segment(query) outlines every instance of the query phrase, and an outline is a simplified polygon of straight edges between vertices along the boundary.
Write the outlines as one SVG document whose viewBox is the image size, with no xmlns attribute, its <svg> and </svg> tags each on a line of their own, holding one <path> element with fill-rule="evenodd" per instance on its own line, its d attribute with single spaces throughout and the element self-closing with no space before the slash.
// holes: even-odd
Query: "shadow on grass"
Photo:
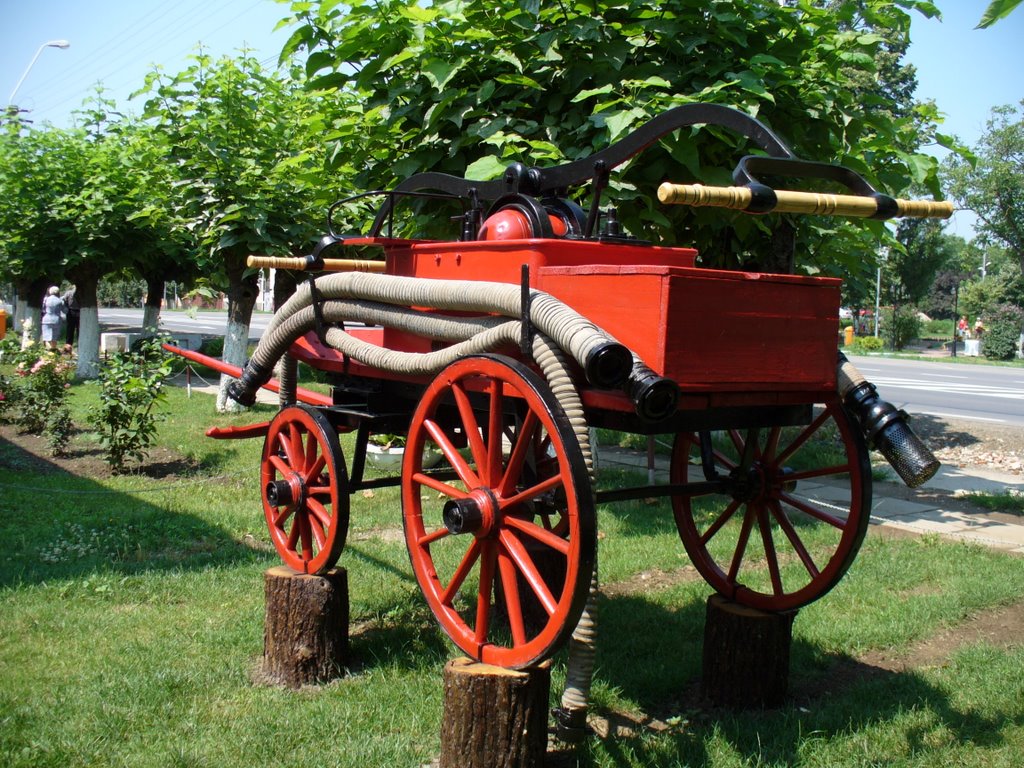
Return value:
<svg viewBox="0 0 1024 768">
<path fill-rule="evenodd" d="M 72 473 L 0 438 L 0 541 L 4 542 L 0 565 L 0 587 L 37 584 L 49 580 L 71 579 L 98 572 L 129 574 L 165 570 L 197 569 L 217 565 L 266 562 L 267 555 L 231 537 L 223 530 L 191 514 L 172 511 L 166 507 L 140 500 L 136 495 L 112 490 L 86 477 Z M 183 484 L 196 482 L 194 478 L 182 481 L 182 493 L 187 493 Z"/>
<path fill-rule="evenodd" d="M 712 707 L 699 696 L 705 606 L 701 595 L 681 595 L 679 607 L 669 607 L 637 595 L 617 596 L 601 601 L 598 660 L 599 678 L 622 698 L 634 703 L 642 713 L 625 713 L 633 734 L 601 740 L 592 737 L 580 750 L 593 762 L 564 762 L 568 765 L 608 764 L 618 766 L 677 764 L 699 767 L 717 762 L 708 749 L 722 750 L 711 744 L 722 739 L 738 755 L 740 765 L 793 765 L 815 761 L 813 742 L 861 738 L 867 744 L 876 739 L 899 741 L 898 747 L 878 747 L 880 761 L 901 754 L 947 756 L 951 742 L 991 749 L 1006 744 L 1005 729 L 1024 725 L 1024 716 L 1017 712 L 991 717 L 953 703 L 948 693 L 914 670 L 896 671 L 865 664 L 845 655 L 826 653 L 814 644 L 796 640 L 792 647 L 790 692 L 787 705 L 777 710 L 737 712 Z M 554 755 L 553 766 L 562 766 L 565 755 Z M 643 724 L 655 720 L 663 724 L 657 730 Z M 676 726 L 666 731 L 665 722 Z"/>
</svg>

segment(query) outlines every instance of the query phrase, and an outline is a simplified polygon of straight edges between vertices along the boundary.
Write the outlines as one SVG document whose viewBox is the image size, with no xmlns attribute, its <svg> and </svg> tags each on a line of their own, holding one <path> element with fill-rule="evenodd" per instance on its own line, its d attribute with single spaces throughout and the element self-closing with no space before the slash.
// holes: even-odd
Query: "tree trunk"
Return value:
<svg viewBox="0 0 1024 768">
<path fill-rule="evenodd" d="M 42 299 L 50 283 L 44 278 L 38 278 L 31 281 L 19 282 L 16 286 L 18 300 L 15 308 L 14 329 L 19 335 L 23 334 L 24 328 L 23 324 L 26 319 L 31 319 L 31 328 L 27 337 L 34 343 L 39 341 Z"/>
<path fill-rule="evenodd" d="M 144 277 L 147 284 L 147 297 L 144 305 L 143 324 L 143 332 L 145 333 L 151 330 L 155 332 L 159 327 L 159 319 L 166 282 L 163 276 L 155 275 L 148 275 Z"/>
<path fill-rule="evenodd" d="M 515 671 L 479 663 L 466 658 L 456 658 L 444 667 L 444 706 L 442 715 L 440 768 L 538 768 L 543 765 L 547 744 L 547 726 L 550 683 L 550 664 L 545 664 L 526 671 Z"/>
<path fill-rule="evenodd" d="M 349 649 L 348 640 L 349 612 L 347 574 L 344 569 L 336 568 L 321 576 L 300 574 L 284 566 L 276 566 L 265 571 L 265 594 L 266 604 L 264 638 L 263 673 L 272 682 L 293 688 L 328 681 L 339 676 L 348 663 Z"/>
<path fill-rule="evenodd" d="M 248 356 L 248 332 L 252 314 L 258 293 L 258 285 L 254 274 L 242 279 L 240 273 L 232 281 L 228 296 L 228 319 L 222 361 L 242 367 Z M 245 408 L 227 396 L 227 387 L 234 377 L 221 375 L 216 407 L 218 412 L 240 412 Z"/>
<path fill-rule="evenodd" d="M 736 709 L 771 708 L 781 706 L 785 699 L 788 687 L 789 663 L 792 640 L 792 624 L 797 612 L 770 613 L 743 606 L 718 595 L 712 595 L 707 602 L 701 687 L 702 695 L 716 705 Z"/>
<path fill-rule="evenodd" d="M 98 278 L 93 275 L 82 275 L 75 278 L 76 292 L 81 306 L 78 345 L 78 354 L 76 376 L 85 379 L 95 379 L 99 374 L 99 350 L 100 332 L 98 318 L 98 309 L 97 292 Z"/>
</svg>

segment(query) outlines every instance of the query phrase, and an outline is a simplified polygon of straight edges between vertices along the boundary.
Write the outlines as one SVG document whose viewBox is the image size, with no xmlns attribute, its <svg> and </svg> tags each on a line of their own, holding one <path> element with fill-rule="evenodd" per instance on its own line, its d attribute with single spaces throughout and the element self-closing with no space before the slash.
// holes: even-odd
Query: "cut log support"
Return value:
<svg viewBox="0 0 1024 768">
<path fill-rule="evenodd" d="M 547 744 L 547 725 L 550 682 L 550 665 L 546 663 L 525 671 L 510 670 L 480 663 L 464 657 L 451 660 L 444 668 L 444 700 L 439 768 L 538 768 L 543 765 Z"/>
<path fill-rule="evenodd" d="M 792 625 L 797 611 L 771 613 L 743 606 L 718 595 L 713 595 L 708 599 L 704 637 L 701 694 L 714 705 L 735 709 L 774 708 L 783 705 L 788 689 L 789 664 L 792 639 Z"/>
<path fill-rule="evenodd" d="M 349 610 L 346 569 L 336 568 L 321 576 L 301 574 L 285 566 L 276 566 L 265 571 L 265 594 L 266 602 L 263 663 L 263 674 L 271 682 L 293 688 L 329 681 L 341 675 L 349 660 Z"/>
</svg>

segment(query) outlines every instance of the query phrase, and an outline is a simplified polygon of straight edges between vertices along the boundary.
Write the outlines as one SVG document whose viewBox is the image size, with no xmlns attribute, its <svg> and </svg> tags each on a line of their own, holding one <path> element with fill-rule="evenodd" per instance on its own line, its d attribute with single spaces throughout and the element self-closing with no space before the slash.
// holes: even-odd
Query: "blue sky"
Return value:
<svg viewBox="0 0 1024 768">
<path fill-rule="evenodd" d="M 262 60 L 274 61 L 290 32 L 273 28 L 287 13 L 288 5 L 269 0 L 0 0 L 0 96 L 5 102 L 41 44 L 62 38 L 70 42 L 69 49 L 45 48 L 14 99 L 20 107 L 31 110 L 29 119 L 63 125 L 100 80 L 122 108 L 138 112 L 142 106 L 126 100 L 156 63 L 172 74 L 180 70 L 199 41 L 214 55 L 231 53 L 248 44 Z M 920 98 L 933 98 L 947 118 L 943 130 L 971 144 L 978 140 L 992 106 L 1019 103 L 1024 96 L 1024 7 L 986 31 L 973 29 L 989 0 L 935 0 L 943 13 L 942 23 L 914 14 L 909 59 L 917 66 Z"/>
</svg>

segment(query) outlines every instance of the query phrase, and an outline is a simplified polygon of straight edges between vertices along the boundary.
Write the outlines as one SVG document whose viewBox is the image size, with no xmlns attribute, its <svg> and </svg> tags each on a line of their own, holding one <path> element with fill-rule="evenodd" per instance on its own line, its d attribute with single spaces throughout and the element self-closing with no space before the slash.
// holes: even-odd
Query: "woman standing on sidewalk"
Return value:
<svg viewBox="0 0 1024 768">
<path fill-rule="evenodd" d="M 57 350 L 57 337 L 58 337 L 61 321 L 61 314 L 65 306 L 59 295 L 59 290 L 57 286 L 50 287 L 42 305 L 41 332 L 41 337 L 47 350 Z"/>
</svg>

